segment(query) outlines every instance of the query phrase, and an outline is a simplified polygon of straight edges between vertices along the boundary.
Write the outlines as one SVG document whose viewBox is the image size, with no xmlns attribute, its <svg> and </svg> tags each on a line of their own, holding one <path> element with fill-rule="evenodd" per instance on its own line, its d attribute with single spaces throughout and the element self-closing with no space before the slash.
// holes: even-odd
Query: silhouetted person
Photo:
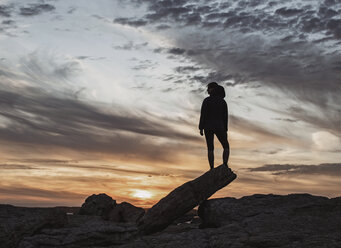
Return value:
<svg viewBox="0 0 341 248">
<path fill-rule="evenodd" d="M 207 91 L 210 96 L 204 99 L 203 103 L 202 103 L 200 120 L 199 124 L 200 134 L 203 135 L 204 130 L 207 145 L 208 153 L 208 159 L 211 170 L 214 168 L 214 133 L 222 145 L 224 149 L 223 154 L 223 162 L 226 166 L 229 158 L 229 144 L 227 139 L 228 123 L 228 109 L 227 104 L 224 99 L 225 95 L 225 91 L 223 87 L 214 82 L 212 82 L 207 85 Z"/>
</svg>

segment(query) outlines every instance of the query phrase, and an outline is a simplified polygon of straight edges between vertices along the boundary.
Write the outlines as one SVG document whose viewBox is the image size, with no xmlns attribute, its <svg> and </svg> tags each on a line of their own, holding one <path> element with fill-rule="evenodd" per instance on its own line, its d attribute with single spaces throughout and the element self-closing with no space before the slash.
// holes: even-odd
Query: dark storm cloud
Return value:
<svg viewBox="0 0 341 248">
<path fill-rule="evenodd" d="M 173 25 L 188 26 L 230 28 L 237 28 L 243 32 L 253 32 L 256 30 L 263 31 L 277 31 L 281 29 L 295 32 L 296 34 L 301 31 L 314 33 L 318 32 L 327 31 L 334 35 L 334 37 L 339 39 L 340 26 L 337 25 L 340 18 L 330 19 L 339 15 L 335 9 L 340 8 L 340 4 L 335 3 L 321 2 L 314 5 L 303 5 L 299 8 L 283 7 L 277 7 L 269 1 L 241 1 L 237 4 L 209 2 L 199 4 L 195 1 L 141 1 L 140 3 L 148 4 L 148 13 L 142 18 L 138 20 L 130 18 L 124 18 L 118 23 L 134 26 L 140 26 L 149 24 L 166 25 L 172 23 Z M 138 21 L 138 25 L 136 25 L 135 21 Z M 255 12 L 254 8 L 258 8 Z"/>
<path fill-rule="evenodd" d="M 288 17 L 295 16 L 303 12 L 305 10 L 299 9 L 292 9 L 284 7 L 279 9 L 278 9 L 274 12 L 277 14 L 281 15 L 285 17 Z"/>
<path fill-rule="evenodd" d="M 33 16 L 38 15 L 44 12 L 48 12 L 53 10 L 56 8 L 52 5 L 48 4 L 29 4 L 29 6 L 27 7 L 21 7 L 20 10 L 19 14 L 23 16 Z"/>
<path fill-rule="evenodd" d="M 207 73 L 209 74 L 200 75 L 196 75 L 190 76 L 190 80 L 192 81 L 196 81 L 201 82 L 201 83 L 206 85 L 208 82 L 212 82 L 215 81 L 225 85 L 232 86 L 236 85 L 236 83 L 230 83 L 230 84 L 225 81 L 233 79 L 239 81 L 239 77 L 237 75 L 233 75 L 225 74 L 215 71 L 211 72 Z"/>
<path fill-rule="evenodd" d="M 116 18 L 115 20 L 114 18 L 114 23 L 122 24 L 123 25 L 127 25 L 135 27 L 138 27 L 143 26 L 147 24 L 147 21 L 140 19 L 123 18 Z"/>
<path fill-rule="evenodd" d="M 248 168 L 249 171 L 254 172 L 270 172 L 274 175 L 290 175 L 294 174 L 301 175 L 306 175 L 315 174 L 320 175 L 337 176 L 341 176 L 341 163 L 324 163 L 326 164 L 312 165 L 307 165 L 285 164 L 270 164 L 264 165 L 260 167 L 254 168 Z"/>
<path fill-rule="evenodd" d="M 168 51 L 168 53 L 175 55 L 181 55 L 185 54 L 186 50 L 181 48 L 170 48 Z"/>
<path fill-rule="evenodd" d="M 143 26 L 149 24 L 166 25 L 191 26 L 216 28 L 230 28 L 239 29 L 242 33 L 258 31 L 265 32 L 276 32 L 281 33 L 280 30 L 285 30 L 296 35 L 300 35 L 300 33 L 328 33 L 332 35 L 337 39 L 340 39 L 340 3 L 319 2 L 313 5 L 303 4 L 299 7 L 279 6 L 277 7 L 269 1 L 242 1 L 236 4 L 209 2 L 199 4 L 195 1 L 170 1 L 140 1 L 148 6 L 148 13 L 142 18 L 138 20 L 131 18 L 119 18 L 114 21 L 122 24 L 134 26 Z M 293 4 L 293 1 L 288 1 L 287 5 Z M 256 12 L 253 8 L 257 8 Z"/>
<path fill-rule="evenodd" d="M 15 23 L 13 20 L 4 20 L 3 22 L 2 20 L 2 24 L 9 25 L 11 25 Z"/>
<path fill-rule="evenodd" d="M 176 67 L 175 70 L 178 73 L 192 73 L 201 69 L 201 68 L 193 66 L 178 66 L 180 67 Z"/>
<path fill-rule="evenodd" d="M 13 7 L 8 5 L 0 5 L 0 18 L 1 16 L 4 17 L 10 17 L 11 15 L 11 14 Z"/>
<path fill-rule="evenodd" d="M 162 24 L 155 27 L 159 30 L 165 30 L 171 28 L 171 26 L 164 24 Z"/>
</svg>

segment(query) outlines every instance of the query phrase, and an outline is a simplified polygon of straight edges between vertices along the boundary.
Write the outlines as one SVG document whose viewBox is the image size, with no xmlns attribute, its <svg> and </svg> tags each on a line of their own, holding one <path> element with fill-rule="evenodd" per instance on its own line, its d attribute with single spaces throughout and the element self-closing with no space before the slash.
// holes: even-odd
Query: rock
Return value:
<svg viewBox="0 0 341 248">
<path fill-rule="evenodd" d="M 183 223 L 190 223 L 194 221 L 196 221 L 197 217 L 198 217 L 197 214 L 197 210 L 193 209 L 191 210 L 178 218 L 175 220 L 174 220 L 172 224 L 175 225 L 177 225 Z"/>
<path fill-rule="evenodd" d="M 313 196 L 308 194 L 293 194 L 285 196 L 273 195 L 272 194 L 266 195 L 257 194 L 252 196 L 242 197 L 241 199 L 229 198 L 214 199 L 206 201 L 199 206 L 198 213 L 203 222 L 209 226 L 214 226 L 218 227 L 236 221 L 240 221 L 250 219 L 254 220 L 262 217 L 264 221 L 275 219 L 279 217 L 283 217 L 288 221 L 290 216 L 290 222 L 297 218 L 302 218 L 302 222 L 305 214 L 309 218 L 313 217 L 316 218 L 322 217 L 327 209 L 331 207 L 331 202 L 328 198 L 324 197 Z M 296 214 L 303 209 L 306 211 L 302 211 L 302 215 Z M 310 217 L 310 211 L 314 211 L 314 214 Z M 335 207 L 339 205 L 332 205 Z M 274 228 L 273 224 L 271 228 Z"/>
<path fill-rule="evenodd" d="M 181 248 L 198 248 L 221 247 L 246 248 L 273 247 L 283 248 L 300 247 L 318 248 L 323 247 L 340 247 L 341 241 L 341 197 L 330 199 L 323 197 L 312 196 L 307 194 L 295 194 L 286 196 L 270 195 L 256 195 L 244 197 L 240 199 L 231 198 L 215 199 L 206 201 L 199 208 L 199 215 L 207 214 L 213 223 L 218 222 L 216 224 L 217 228 L 212 228 L 198 229 L 198 226 L 191 224 L 182 224 L 178 226 L 173 225 L 161 232 L 151 235 L 141 237 L 121 246 L 120 248 L 170 248 L 174 247 Z"/>
<path fill-rule="evenodd" d="M 32 236 L 25 237 L 18 246 L 18 248 L 53 248 L 57 247 L 70 248 L 83 248 L 116 247 L 127 242 L 136 237 L 138 233 L 136 225 L 121 223 L 114 223 L 109 221 L 103 220 L 101 216 L 79 215 L 70 215 L 68 224 L 62 228 L 46 228 L 39 231 L 39 232 Z"/>
<path fill-rule="evenodd" d="M 151 234 L 163 230 L 176 219 L 189 211 L 207 199 L 218 190 L 224 187 L 234 180 L 236 176 L 229 168 L 224 165 L 220 165 L 220 166 L 209 171 L 194 180 L 188 182 L 175 189 L 162 199 L 150 209 L 147 212 L 138 223 L 139 230 L 143 234 Z"/>
<path fill-rule="evenodd" d="M 7 205 L 0 205 L 0 248 L 54 248 L 58 247 L 67 248 L 112 248 L 116 247 L 125 248 L 193 248 L 226 247 L 243 248 L 276 247 L 280 248 L 303 247 L 315 248 L 326 247 L 340 247 L 341 241 L 341 197 L 331 199 L 303 194 L 293 194 L 288 196 L 268 195 L 256 195 L 244 197 L 239 199 L 232 198 L 210 199 L 200 205 L 198 212 L 205 220 L 215 224 L 216 228 L 199 228 L 197 223 L 190 222 L 176 223 L 176 221 L 161 232 L 150 235 L 142 236 L 134 223 L 117 223 L 104 220 L 101 216 L 79 215 L 67 215 L 65 221 L 65 215 L 52 214 L 46 214 L 59 209 L 29 208 L 24 208 Z M 50 220 L 38 222 L 45 219 Z"/>
<path fill-rule="evenodd" d="M 259 194 L 238 199 L 232 198 L 213 199 L 206 201 L 199 206 L 198 213 L 203 222 L 203 226 L 210 227 L 225 227 L 229 225 L 237 225 L 243 227 L 244 232 L 249 234 L 247 239 L 242 242 L 246 247 L 288 247 L 295 243 L 297 247 L 307 246 L 308 247 L 333 247 L 333 243 L 341 242 L 341 198 L 329 199 L 325 197 L 314 196 L 307 194 L 293 194 L 285 196 L 273 195 L 261 195 Z"/>
<path fill-rule="evenodd" d="M 135 223 L 145 214 L 145 210 L 142 208 L 133 206 L 132 204 L 125 202 L 123 202 L 119 204 L 114 208 L 113 208 L 109 214 L 109 220 L 115 222 L 130 222 Z"/>
<path fill-rule="evenodd" d="M 116 201 L 114 200 L 109 196 L 103 193 L 102 194 L 98 194 L 98 195 L 94 194 L 88 197 L 82 205 L 82 206 L 79 211 L 80 216 L 81 215 L 91 215 L 102 216 L 103 218 L 107 218 L 107 217 L 110 212 L 116 205 Z"/>
<path fill-rule="evenodd" d="M 25 237 L 34 235 L 44 228 L 61 227 L 65 226 L 67 222 L 67 218 L 66 214 L 62 210 L 55 208 L 37 208 L 17 207 L 10 205 L 0 205 L 0 247 L 7 247 L 5 248 L 17 247 L 17 244 Z"/>
</svg>

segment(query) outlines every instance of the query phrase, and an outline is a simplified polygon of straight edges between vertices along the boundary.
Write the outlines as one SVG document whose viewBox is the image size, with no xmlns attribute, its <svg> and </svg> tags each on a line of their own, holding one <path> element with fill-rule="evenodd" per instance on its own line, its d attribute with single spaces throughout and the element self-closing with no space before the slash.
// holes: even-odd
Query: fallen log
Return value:
<svg viewBox="0 0 341 248">
<path fill-rule="evenodd" d="M 227 166 L 224 164 L 205 173 L 199 177 L 180 186 L 171 192 L 151 208 L 147 212 L 140 220 L 138 223 L 138 227 L 141 234 L 150 234 L 161 231 L 164 229 L 176 219 L 189 211 L 207 199 L 217 191 L 229 184 L 237 177 Z"/>
</svg>

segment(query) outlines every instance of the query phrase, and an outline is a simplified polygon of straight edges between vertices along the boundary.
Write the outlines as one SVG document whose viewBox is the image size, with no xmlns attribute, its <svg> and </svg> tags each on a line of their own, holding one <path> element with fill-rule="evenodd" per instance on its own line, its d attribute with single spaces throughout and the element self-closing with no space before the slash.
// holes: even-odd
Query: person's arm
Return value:
<svg viewBox="0 0 341 248">
<path fill-rule="evenodd" d="M 207 111 L 207 106 L 206 99 L 205 99 L 202 104 L 201 108 L 201 112 L 200 116 L 199 127 L 200 133 L 202 136 L 202 131 L 204 128 L 206 119 Z"/>
<path fill-rule="evenodd" d="M 223 116 L 225 131 L 228 131 L 228 107 L 226 101 L 224 101 L 224 105 Z"/>
</svg>

